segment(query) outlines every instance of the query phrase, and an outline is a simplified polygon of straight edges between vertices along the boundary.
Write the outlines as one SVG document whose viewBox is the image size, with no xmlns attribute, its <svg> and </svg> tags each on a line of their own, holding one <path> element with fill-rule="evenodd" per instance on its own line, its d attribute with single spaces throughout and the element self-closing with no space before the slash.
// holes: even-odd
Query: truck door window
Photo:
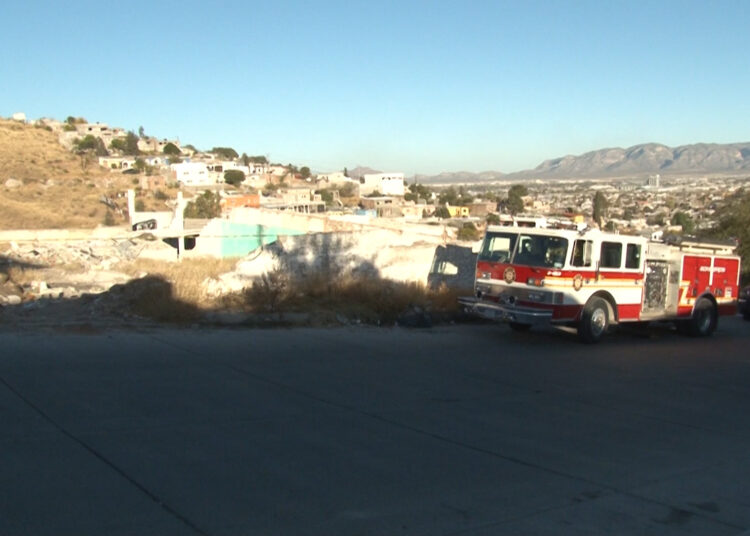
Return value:
<svg viewBox="0 0 750 536">
<path fill-rule="evenodd" d="M 571 260 L 571 266 L 584 267 L 591 266 L 591 261 L 592 241 L 584 240 L 575 240 Z"/>
<path fill-rule="evenodd" d="M 622 256 L 622 244 L 613 242 L 602 242 L 600 258 L 600 268 L 620 268 Z"/>
<path fill-rule="evenodd" d="M 532 235 L 521 235 L 519 239 L 519 245 L 516 253 L 513 259 L 513 264 L 518 264 L 539 267 L 549 267 L 560 268 L 563 266 L 567 251 L 568 241 L 564 238 L 554 236 Z"/>
<path fill-rule="evenodd" d="M 640 244 L 627 244 L 626 249 L 626 256 L 625 267 L 631 269 L 636 269 L 640 268 L 641 248 Z"/>
</svg>

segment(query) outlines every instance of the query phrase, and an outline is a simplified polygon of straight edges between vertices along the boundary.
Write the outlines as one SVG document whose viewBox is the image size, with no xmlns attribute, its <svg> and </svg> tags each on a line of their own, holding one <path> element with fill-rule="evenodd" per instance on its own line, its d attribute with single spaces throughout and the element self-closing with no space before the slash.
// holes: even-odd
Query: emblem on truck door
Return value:
<svg viewBox="0 0 750 536">
<path fill-rule="evenodd" d="M 503 277 L 506 283 L 510 284 L 514 282 L 516 278 L 516 273 L 513 267 L 509 266 L 504 270 Z"/>
<path fill-rule="evenodd" d="M 573 279 L 573 286 L 574 290 L 579 291 L 582 287 L 582 283 L 583 283 L 581 274 L 576 274 Z"/>
</svg>

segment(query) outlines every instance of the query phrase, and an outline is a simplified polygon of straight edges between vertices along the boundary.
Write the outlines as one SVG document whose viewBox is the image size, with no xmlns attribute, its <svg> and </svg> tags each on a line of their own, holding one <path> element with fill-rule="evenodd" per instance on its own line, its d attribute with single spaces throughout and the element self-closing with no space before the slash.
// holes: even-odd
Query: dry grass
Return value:
<svg viewBox="0 0 750 536">
<path fill-rule="evenodd" d="M 130 183 L 130 179 L 117 174 L 113 174 L 93 163 L 83 167 L 80 158 L 68 151 L 59 144 L 56 134 L 45 129 L 6 120 L 0 119 L 0 229 L 85 228 L 92 228 L 102 223 L 107 210 L 99 199 L 102 194 L 112 196 L 125 190 Z M 10 189 L 4 188 L 4 183 L 10 177 L 24 182 L 21 187 Z M 116 222 L 123 221 L 119 217 Z"/>
<path fill-rule="evenodd" d="M 198 259 L 184 259 L 179 262 L 170 262 L 147 259 L 138 259 L 132 262 L 122 263 L 114 268 L 133 277 L 138 277 L 146 273 L 150 275 L 160 277 L 173 285 L 173 299 L 205 309 L 209 309 L 216 305 L 215 301 L 207 296 L 204 287 L 204 281 L 210 277 L 215 278 L 234 269 L 237 259 L 196 258 Z"/>
<path fill-rule="evenodd" d="M 259 312 L 312 312 L 324 317 L 339 314 L 371 324 L 391 324 L 405 312 L 416 308 L 433 313 L 451 313 L 459 310 L 457 298 L 462 293 L 444 286 L 436 290 L 419 283 L 407 283 L 370 277 L 342 277 L 333 279 L 321 274 L 304 280 L 291 280 L 278 270 L 266 275 L 244 292 L 225 297 L 221 305 L 227 308 Z"/>
</svg>

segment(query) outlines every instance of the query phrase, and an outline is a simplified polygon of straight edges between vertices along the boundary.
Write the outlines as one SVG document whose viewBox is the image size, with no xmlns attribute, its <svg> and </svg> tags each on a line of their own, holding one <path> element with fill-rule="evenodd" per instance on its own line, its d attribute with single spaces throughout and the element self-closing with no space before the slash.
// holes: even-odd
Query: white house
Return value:
<svg viewBox="0 0 750 536">
<path fill-rule="evenodd" d="M 204 186 L 216 183 L 209 173 L 207 165 L 203 162 L 181 162 L 183 163 L 172 164 L 170 168 L 177 182 L 187 186 Z"/>
<path fill-rule="evenodd" d="M 368 195 L 377 192 L 384 196 L 404 196 L 405 192 L 404 179 L 404 173 L 379 173 L 377 174 L 364 174 L 360 179 L 360 196 Z"/>
</svg>

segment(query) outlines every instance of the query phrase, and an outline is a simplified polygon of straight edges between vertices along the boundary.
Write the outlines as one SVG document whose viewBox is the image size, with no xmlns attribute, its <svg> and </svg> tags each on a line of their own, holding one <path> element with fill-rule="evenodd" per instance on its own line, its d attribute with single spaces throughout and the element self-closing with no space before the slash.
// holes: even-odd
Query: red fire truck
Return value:
<svg viewBox="0 0 750 536">
<path fill-rule="evenodd" d="M 505 321 L 515 330 L 523 331 L 538 323 L 550 323 L 575 327 L 584 342 L 597 342 L 612 324 L 664 320 L 674 321 L 680 331 L 695 336 L 709 336 L 717 328 L 718 316 L 736 314 L 741 259 L 735 253 L 736 245 L 688 238 L 658 241 L 643 237 L 606 233 L 596 229 L 566 229 L 489 226 L 477 257 L 474 297 L 462 298 L 461 302 L 475 313 L 490 319 Z"/>
</svg>

